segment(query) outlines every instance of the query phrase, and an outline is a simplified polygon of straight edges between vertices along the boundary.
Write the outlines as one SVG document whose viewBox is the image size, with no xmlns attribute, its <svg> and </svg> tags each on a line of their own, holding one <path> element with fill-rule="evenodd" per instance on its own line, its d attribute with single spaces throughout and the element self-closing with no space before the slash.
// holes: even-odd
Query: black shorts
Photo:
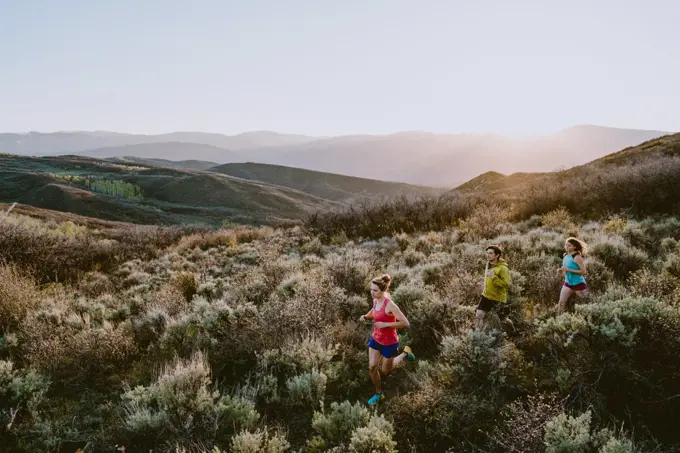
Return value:
<svg viewBox="0 0 680 453">
<path fill-rule="evenodd" d="M 479 303 L 476 309 L 486 312 L 496 310 L 501 318 L 505 317 L 509 314 L 509 310 L 506 303 L 502 303 L 497 301 L 491 300 L 481 295 Z"/>
</svg>

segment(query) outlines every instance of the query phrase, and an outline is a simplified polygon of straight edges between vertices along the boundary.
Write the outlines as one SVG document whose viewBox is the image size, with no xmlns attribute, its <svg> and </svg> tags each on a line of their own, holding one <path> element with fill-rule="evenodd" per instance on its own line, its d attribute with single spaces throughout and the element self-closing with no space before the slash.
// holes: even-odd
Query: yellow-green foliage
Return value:
<svg viewBox="0 0 680 453">
<path fill-rule="evenodd" d="M 85 185 L 87 188 L 95 192 L 107 195 L 119 197 L 131 200 L 142 200 L 142 192 L 140 187 L 134 184 L 118 180 L 86 180 Z"/>
<path fill-rule="evenodd" d="M 83 186 L 94 192 L 106 195 L 114 196 L 131 200 L 142 200 L 142 193 L 141 189 L 138 185 L 120 180 L 96 179 L 92 179 L 81 175 L 77 175 L 50 173 L 52 177 L 78 185 Z"/>
</svg>

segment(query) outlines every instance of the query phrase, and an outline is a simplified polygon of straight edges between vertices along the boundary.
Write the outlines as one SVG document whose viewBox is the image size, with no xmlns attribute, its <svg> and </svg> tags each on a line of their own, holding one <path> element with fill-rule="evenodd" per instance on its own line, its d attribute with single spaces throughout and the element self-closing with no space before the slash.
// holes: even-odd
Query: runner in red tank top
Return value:
<svg viewBox="0 0 680 453">
<path fill-rule="evenodd" d="M 386 377 L 403 359 L 416 360 L 409 346 L 405 346 L 399 354 L 399 338 L 397 328 L 406 328 L 410 326 L 409 321 L 399 308 L 389 297 L 387 291 L 391 282 L 391 278 L 388 274 L 371 280 L 371 293 L 373 297 L 373 306 L 370 312 L 360 317 L 360 321 L 373 318 L 374 323 L 369 345 L 369 374 L 375 387 L 375 394 L 369 399 L 368 404 L 372 406 L 385 397 L 382 392 L 380 372 L 378 366 L 382 355 L 382 362 L 381 371 Z"/>
</svg>

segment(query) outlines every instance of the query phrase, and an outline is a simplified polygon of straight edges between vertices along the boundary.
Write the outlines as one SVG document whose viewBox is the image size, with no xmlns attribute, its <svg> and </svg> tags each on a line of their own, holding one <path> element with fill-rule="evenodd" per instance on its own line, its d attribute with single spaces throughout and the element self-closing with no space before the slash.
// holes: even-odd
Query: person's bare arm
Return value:
<svg viewBox="0 0 680 453">
<path fill-rule="evenodd" d="M 577 255 L 574 259 L 575 263 L 579 266 L 579 270 L 572 270 L 570 271 L 576 274 L 585 275 L 586 273 L 586 266 L 582 256 L 581 255 Z"/>
<path fill-rule="evenodd" d="M 372 319 L 373 317 L 373 309 L 371 309 L 368 313 L 360 316 L 359 319 L 360 321 L 364 321 L 368 319 Z"/>
</svg>

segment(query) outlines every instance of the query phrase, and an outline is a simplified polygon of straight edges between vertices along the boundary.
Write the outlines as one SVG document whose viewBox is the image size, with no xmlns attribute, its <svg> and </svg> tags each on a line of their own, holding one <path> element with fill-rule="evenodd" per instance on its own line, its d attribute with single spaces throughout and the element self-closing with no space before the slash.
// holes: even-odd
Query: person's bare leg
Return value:
<svg viewBox="0 0 680 453">
<path fill-rule="evenodd" d="M 560 294 L 560 298 L 558 304 L 558 313 L 561 313 L 565 311 L 567 303 L 570 297 L 573 293 L 574 291 L 569 288 L 563 285 Z"/>
<path fill-rule="evenodd" d="M 384 358 L 382 363 L 381 370 L 385 376 L 395 369 L 408 355 L 407 353 L 403 352 L 396 357 L 390 358 Z"/>
<path fill-rule="evenodd" d="M 369 374 L 374 386 L 377 394 L 382 392 L 380 372 L 379 369 L 379 363 L 381 355 L 380 351 L 373 349 L 369 347 Z"/>
<path fill-rule="evenodd" d="M 576 296 L 578 297 L 580 301 L 583 301 L 588 295 L 588 293 L 587 288 L 586 290 L 576 291 L 575 292 Z"/>
<path fill-rule="evenodd" d="M 483 329 L 485 322 L 485 312 L 482 310 L 478 310 L 476 311 L 475 324 L 475 331 L 480 331 Z"/>
<path fill-rule="evenodd" d="M 512 334 L 516 332 L 517 332 L 517 330 L 509 316 L 506 316 L 505 318 L 500 321 L 502 325 L 506 331 L 506 333 Z"/>
</svg>

